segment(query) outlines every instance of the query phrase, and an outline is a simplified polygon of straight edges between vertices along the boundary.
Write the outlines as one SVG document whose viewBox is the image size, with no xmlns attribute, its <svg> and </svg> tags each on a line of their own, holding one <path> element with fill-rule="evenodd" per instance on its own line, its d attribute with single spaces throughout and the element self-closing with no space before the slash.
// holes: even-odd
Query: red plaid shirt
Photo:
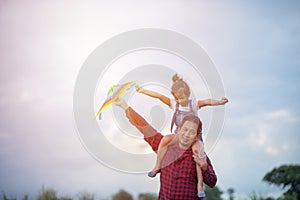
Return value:
<svg viewBox="0 0 300 200">
<path fill-rule="evenodd" d="M 197 197 L 197 178 L 196 165 L 193 160 L 191 148 L 184 150 L 180 149 L 178 145 L 173 145 L 168 147 L 168 149 L 164 157 L 162 162 L 162 166 L 160 178 L 160 185 L 159 200 L 186 200 L 201 199 Z M 126 110 L 126 114 L 131 123 L 144 135 L 144 139 L 152 148 L 156 152 L 163 135 L 157 131 L 150 125 L 137 113 L 130 107 Z M 211 162 L 207 156 L 208 169 L 202 172 L 204 183 L 211 187 L 216 186 L 217 178 L 215 174 Z"/>
</svg>

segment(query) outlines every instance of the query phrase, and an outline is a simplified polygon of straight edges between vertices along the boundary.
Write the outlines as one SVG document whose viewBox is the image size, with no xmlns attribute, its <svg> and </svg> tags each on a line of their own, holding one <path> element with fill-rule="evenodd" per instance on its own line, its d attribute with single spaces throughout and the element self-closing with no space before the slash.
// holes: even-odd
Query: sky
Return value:
<svg viewBox="0 0 300 200">
<path fill-rule="evenodd" d="M 56 189 L 60 195 L 70 195 L 74 197 L 81 192 L 93 193 L 98 198 L 108 198 L 120 189 L 124 189 L 137 197 L 138 193 L 150 192 L 157 193 L 159 188 L 159 179 L 150 179 L 143 173 L 125 173 L 107 166 L 99 161 L 83 143 L 74 118 L 73 101 L 73 94 L 78 75 L 85 61 L 96 48 L 111 38 L 124 32 L 142 28 L 154 28 L 171 30 L 186 36 L 201 46 L 212 60 L 221 77 L 226 95 L 230 102 L 225 106 L 225 118 L 220 136 L 209 153 L 218 177 L 218 187 L 225 192 L 229 188 L 234 188 L 236 197 L 242 198 L 252 193 L 277 196 L 283 191 L 262 181 L 262 177 L 269 171 L 283 164 L 300 164 L 299 151 L 300 105 L 299 101 L 300 93 L 300 12 L 300 3 L 296 1 L 216 1 L 149 1 L 145 0 L 103 1 L 0 1 L 0 65 L 1 69 L 0 78 L 0 190 L 9 195 L 20 197 L 26 194 L 33 198 L 43 186 Z M 130 152 L 147 151 L 145 144 L 141 143 L 126 148 L 126 139 L 122 136 L 115 136 L 109 139 L 113 143 L 116 139 Z M 142 160 L 135 161 L 150 170 L 154 162 L 154 154 L 148 153 L 147 162 Z M 134 98 L 142 98 L 155 107 L 155 101 L 141 96 L 134 96 Z M 110 152 L 106 154 L 109 160 L 117 160 L 118 156 Z M 149 64 L 149 60 L 140 59 L 135 65 Z M 157 64 L 168 65 L 161 54 Z M 147 114 L 142 105 L 136 105 L 138 110 Z M 209 110 L 199 114 L 204 117 L 209 114 Z M 121 164 L 130 166 L 130 161 Z M 111 76 L 112 80 L 118 80 L 116 76 Z M 125 73 L 131 70 L 125 67 Z M 102 150 L 100 141 L 98 150 Z"/>
</svg>

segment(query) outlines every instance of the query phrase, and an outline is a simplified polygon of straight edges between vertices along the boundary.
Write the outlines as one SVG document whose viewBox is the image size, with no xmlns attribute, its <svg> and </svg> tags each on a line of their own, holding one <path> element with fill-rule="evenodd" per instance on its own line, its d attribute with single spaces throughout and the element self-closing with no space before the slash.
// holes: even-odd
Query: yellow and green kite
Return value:
<svg viewBox="0 0 300 200">
<path fill-rule="evenodd" d="M 121 85 L 117 85 L 111 86 L 108 92 L 107 97 L 105 101 L 97 113 L 95 117 L 96 119 L 98 116 L 100 121 L 101 119 L 101 115 L 103 111 L 103 110 L 112 105 L 112 100 L 114 96 L 122 96 L 125 92 L 125 91 L 129 89 L 134 85 L 135 85 L 135 81 L 131 81 Z"/>
</svg>

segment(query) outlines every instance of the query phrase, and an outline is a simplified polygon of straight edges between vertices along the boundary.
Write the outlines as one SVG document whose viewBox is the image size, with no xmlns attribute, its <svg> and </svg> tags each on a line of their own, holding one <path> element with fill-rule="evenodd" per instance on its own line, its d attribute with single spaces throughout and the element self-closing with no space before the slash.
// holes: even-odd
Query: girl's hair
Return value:
<svg viewBox="0 0 300 200">
<path fill-rule="evenodd" d="M 198 125 L 197 130 L 197 135 L 200 136 L 201 136 L 202 130 L 202 123 L 200 119 L 198 119 L 200 118 L 196 116 L 191 114 L 192 115 L 188 115 L 184 117 L 180 125 L 180 129 L 186 121 L 192 122 Z"/>
<path fill-rule="evenodd" d="M 173 82 L 171 89 L 171 93 L 173 94 L 181 88 L 184 88 L 184 94 L 189 97 L 190 95 L 190 89 L 187 83 L 180 78 L 176 73 L 172 78 Z"/>
</svg>

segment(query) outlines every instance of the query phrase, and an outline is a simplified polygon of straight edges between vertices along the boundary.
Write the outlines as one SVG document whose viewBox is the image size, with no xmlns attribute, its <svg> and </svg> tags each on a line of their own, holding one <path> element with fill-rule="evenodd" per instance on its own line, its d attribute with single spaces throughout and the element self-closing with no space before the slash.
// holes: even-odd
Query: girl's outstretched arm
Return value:
<svg viewBox="0 0 300 200">
<path fill-rule="evenodd" d="M 210 99 L 200 100 L 198 102 L 198 108 L 199 108 L 207 106 L 214 106 L 223 105 L 227 103 L 228 101 L 228 99 L 224 97 L 223 97 L 219 100 Z"/>
<path fill-rule="evenodd" d="M 140 93 L 144 94 L 151 97 L 159 99 L 159 100 L 168 106 L 170 106 L 171 102 L 170 104 L 170 98 L 167 97 L 157 92 L 148 90 L 143 88 L 139 86 L 136 86 L 136 91 Z"/>
</svg>

